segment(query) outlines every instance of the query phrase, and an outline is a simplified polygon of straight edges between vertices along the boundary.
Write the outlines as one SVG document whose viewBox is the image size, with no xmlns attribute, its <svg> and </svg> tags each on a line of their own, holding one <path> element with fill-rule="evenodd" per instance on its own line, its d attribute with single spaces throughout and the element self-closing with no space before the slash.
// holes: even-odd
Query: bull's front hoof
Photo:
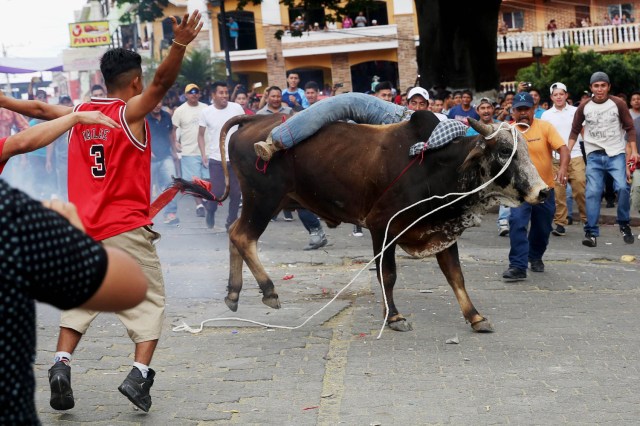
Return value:
<svg viewBox="0 0 640 426">
<path fill-rule="evenodd" d="M 412 326 L 410 322 L 404 318 L 399 319 L 392 322 L 388 322 L 388 325 L 392 330 L 397 331 L 405 332 L 413 330 Z"/>
<path fill-rule="evenodd" d="M 280 309 L 281 307 L 277 293 L 276 295 L 266 296 L 262 297 L 262 302 L 266 305 L 274 309 Z"/>
<path fill-rule="evenodd" d="M 495 331 L 489 321 L 485 318 L 481 320 L 471 324 L 472 327 L 475 332 L 482 333 L 491 333 Z"/>
<path fill-rule="evenodd" d="M 236 312 L 238 308 L 238 301 L 232 301 L 227 295 L 224 300 L 227 306 L 232 312 Z"/>
</svg>

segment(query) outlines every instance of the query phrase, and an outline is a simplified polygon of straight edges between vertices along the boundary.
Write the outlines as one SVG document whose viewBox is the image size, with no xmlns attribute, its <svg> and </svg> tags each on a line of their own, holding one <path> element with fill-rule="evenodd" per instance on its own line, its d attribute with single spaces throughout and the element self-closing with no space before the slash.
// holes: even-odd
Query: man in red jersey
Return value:
<svg viewBox="0 0 640 426">
<path fill-rule="evenodd" d="M 76 205 L 87 234 L 107 246 L 115 246 L 131 254 L 142 265 L 149 283 L 146 299 L 135 308 L 117 313 L 135 344 L 135 358 L 132 370 L 118 389 L 136 406 L 147 412 L 151 405 L 150 389 L 156 373 L 149 366 L 160 335 L 164 314 L 164 287 L 160 264 L 153 243 L 160 236 L 150 228 L 150 139 L 145 117 L 162 99 L 177 77 L 187 45 L 195 38 L 201 28 L 200 13 L 196 11 L 191 15 L 185 15 L 180 24 L 171 16 L 175 38 L 167 56 L 159 67 L 150 86 L 143 92 L 141 58 L 137 53 L 120 48 L 108 50 L 101 59 L 101 70 L 107 86 L 107 98 L 92 98 L 91 102 L 76 106 L 75 111 L 100 111 L 120 125 L 120 128 L 79 124 L 70 130 L 69 155 L 69 199 Z M 50 405 L 56 410 L 66 410 L 75 406 L 69 377 L 71 355 L 98 312 L 75 309 L 62 313 L 60 331 L 54 365 L 49 371 L 51 394 Z M 46 119 L 53 119 L 72 112 L 73 108 L 34 101 L 22 101 L 0 96 L 0 106 L 30 116 Z"/>
</svg>

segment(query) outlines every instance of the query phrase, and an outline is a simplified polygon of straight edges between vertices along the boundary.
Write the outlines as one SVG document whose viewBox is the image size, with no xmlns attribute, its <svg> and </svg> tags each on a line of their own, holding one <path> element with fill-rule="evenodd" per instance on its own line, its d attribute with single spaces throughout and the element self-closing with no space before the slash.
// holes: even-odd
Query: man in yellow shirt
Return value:
<svg viewBox="0 0 640 426">
<path fill-rule="evenodd" d="M 515 123 L 524 124 L 530 127 L 521 126 L 520 130 L 527 142 L 528 149 L 531 160 L 543 180 L 551 188 L 548 199 L 541 204 L 533 205 L 525 202 L 518 207 L 512 208 L 509 220 L 510 236 L 509 268 L 502 274 L 505 281 L 518 281 L 526 279 L 528 262 L 531 263 L 531 272 L 544 272 L 544 265 L 542 257 L 547 247 L 552 227 L 552 222 L 555 212 L 554 179 L 564 186 L 567 182 L 567 169 L 570 156 L 569 151 L 562 138 L 550 123 L 534 118 L 534 103 L 530 94 L 526 92 L 521 92 L 515 95 L 512 107 L 512 115 Z M 560 157 L 559 171 L 554 177 L 552 162 L 552 154 L 554 150 L 558 152 Z M 530 229 L 527 236 L 528 225 Z"/>
</svg>

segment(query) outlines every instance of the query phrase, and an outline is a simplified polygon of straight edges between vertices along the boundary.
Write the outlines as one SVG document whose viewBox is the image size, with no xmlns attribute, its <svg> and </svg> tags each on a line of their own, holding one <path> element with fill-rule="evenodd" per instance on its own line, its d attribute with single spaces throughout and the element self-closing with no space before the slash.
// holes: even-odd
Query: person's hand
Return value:
<svg viewBox="0 0 640 426">
<path fill-rule="evenodd" d="M 176 142 L 176 151 L 178 152 L 182 152 L 182 146 L 181 142 Z"/>
<path fill-rule="evenodd" d="M 56 212 L 62 216 L 69 221 L 71 225 L 84 232 L 85 229 L 78 215 L 77 210 L 75 205 L 71 203 L 65 203 L 58 199 L 52 200 L 46 200 L 42 202 L 43 206 Z"/>
<path fill-rule="evenodd" d="M 567 172 L 566 168 L 561 167 L 558 171 L 558 172 L 555 178 L 556 182 L 566 187 L 568 178 L 567 176 Z"/>
<path fill-rule="evenodd" d="M 174 37 L 176 44 L 185 46 L 195 39 L 195 38 L 200 31 L 203 25 L 201 21 L 201 13 L 196 9 L 191 15 L 185 14 L 179 25 L 174 16 L 169 16 L 172 22 Z"/>
<path fill-rule="evenodd" d="M 519 82 L 518 87 L 518 92 L 526 92 L 530 89 L 529 88 L 526 82 L 522 81 L 523 82 Z"/>
<path fill-rule="evenodd" d="M 88 112 L 74 112 L 79 124 L 97 124 L 104 125 L 111 128 L 120 128 L 121 126 L 111 118 L 105 115 L 99 111 L 92 111 Z"/>
<path fill-rule="evenodd" d="M 291 95 L 289 95 L 289 101 L 293 103 L 293 104 L 297 106 L 298 104 L 298 103 L 295 96 Z"/>
<path fill-rule="evenodd" d="M 203 156 L 202 159 L 202 163 L 203 167 L 208 168 L 209 163 L 207 158 L 205 157 L 207 156 Z"/>
</svg>

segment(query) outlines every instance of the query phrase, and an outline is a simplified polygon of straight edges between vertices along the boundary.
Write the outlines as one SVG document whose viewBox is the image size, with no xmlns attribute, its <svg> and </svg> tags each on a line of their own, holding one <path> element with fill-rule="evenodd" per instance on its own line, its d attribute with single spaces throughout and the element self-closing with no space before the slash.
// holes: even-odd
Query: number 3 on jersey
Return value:
<svg viewBox="0 0 640 426">
<path fill-rule="evenodd" d="M 97 178 L 101 178 L 105 177 L 106 173 L 106 168 L 104 154 L 104 146 L 100 144 L 96 144 L 91 146 L 90 150 L 90 154 L 94 160 L 94 164 L 91 168 L 92 175 Z"/>
</svg>

